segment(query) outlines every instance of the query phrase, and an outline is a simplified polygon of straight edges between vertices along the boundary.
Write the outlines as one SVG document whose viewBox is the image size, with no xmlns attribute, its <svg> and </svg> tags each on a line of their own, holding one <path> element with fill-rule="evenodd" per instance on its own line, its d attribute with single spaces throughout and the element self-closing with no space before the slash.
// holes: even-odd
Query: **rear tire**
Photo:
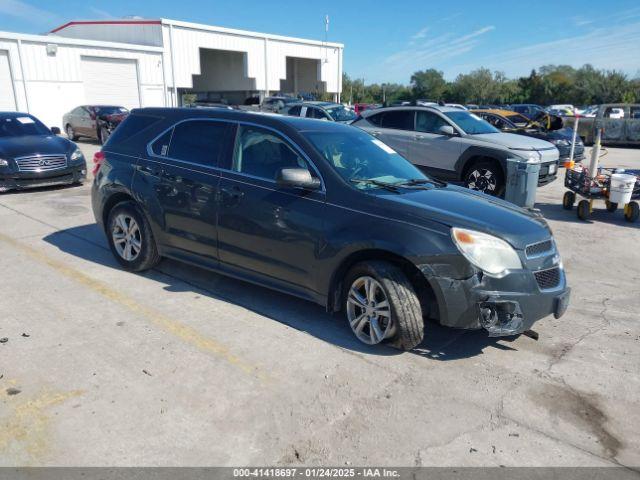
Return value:
<svg viewBox="0 0 640 480">
<path fill-rule="evenodd" d="M 574 192 L 570 191 L 566 191 L 563 197 L 563 208 L 566 210 L 571 210 L 573 207 L 575 203 L 576 196 Z"/>
<path fill-rule="evenodd" d="M 480 160 L 472 163 L 466 170 L 463 180 L 465 187 L 494 196 L 501 196 L 504 194 L 505 184 L 504 174 L 501 167 L 496 161 L 486 160 Z"/>
<path fill-rule="evenodd" d="M 347 318 L 356 337 L 364 343 L 372 345 L 387 341 L 394 347 L 404 350 L 410 350 L 420 344 L 424 335 L 424 323 L 420 301 L 411 283 L 401 269 L 390 263 L 382 261 L 370 261 L 357 264 L 347 274 L 344 282 L 343 303 Z"/>
<path fill-rule="evenodd" d="M 587 200 L 582 200 L 578 203 L 577 214 L 577 215 L 579 219 L 584 221 L 588 220 L 589 217 L 591 212 L 590 211 L 590 202 Z"/>
<path fill-rule="evenodd" d="M 128 271 L 139 272 L 153 268 L 160 260 L 159 254 L 151 228 L 145 216 L 139 207 L 134 202 L 126 201 L 118 204 L 109 212 L 106 231 L 110 248 L 117 261 Z"/>
<path fill-rule="evenodd" d="M 68 124 L 65 128 L 66 133 L 69 140 L 74 141 L 78 140 L 79 137 L 75 134 L 75 132 L 70 124 Z"/>
</svg>

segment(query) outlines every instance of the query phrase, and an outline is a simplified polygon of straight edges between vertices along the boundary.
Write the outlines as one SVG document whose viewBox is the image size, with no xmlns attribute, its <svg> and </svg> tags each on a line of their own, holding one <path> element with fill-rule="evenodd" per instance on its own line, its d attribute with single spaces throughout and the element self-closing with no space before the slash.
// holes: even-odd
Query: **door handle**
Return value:
<svg viewBox="0 0 640 480">
<path fill-rule="evenodd" d="M 373 131 L 371 134 L 375 137 L 377 137 L 383 133 L 379 131 Z"/>
<path fill-rule="evenodd" d="M 231 188 L 223 188 L 222 187 L 221 192 L 223 196 L 233 200 L 238 200 L 242 198 L 245 194 L 239 187 L 235 186 Z"/>
<path fill-rule="evenodd" d="M 414 139 L 417 140 L 423 140 L 425 138 L 424 135 L 414 135 Z"/>
<path fill-rule="evenodd" d="M 143 173 L 146 173 L 155 176 L 159 176 L 163 174 L 165 170 L 159 167 L 154 167 L 143 165 L 140 166 L 138 166 L 138 170 Z"/>
</svg>

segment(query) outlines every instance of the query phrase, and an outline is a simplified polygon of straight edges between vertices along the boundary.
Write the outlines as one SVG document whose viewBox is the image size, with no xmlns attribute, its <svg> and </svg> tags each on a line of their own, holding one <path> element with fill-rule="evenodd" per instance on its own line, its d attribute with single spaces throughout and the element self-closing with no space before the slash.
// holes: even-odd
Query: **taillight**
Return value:
<svg viewBox="0 0 640 480">
<path fill-rule="evenodd" d="M 99 170 L 105 159 L 105 154 L 101 151 L 97 151 L 99 152 L 96 152 L 93 159 L 94 165 L 92 172 L 93 176 L 95 177 Z"/>
</svg>

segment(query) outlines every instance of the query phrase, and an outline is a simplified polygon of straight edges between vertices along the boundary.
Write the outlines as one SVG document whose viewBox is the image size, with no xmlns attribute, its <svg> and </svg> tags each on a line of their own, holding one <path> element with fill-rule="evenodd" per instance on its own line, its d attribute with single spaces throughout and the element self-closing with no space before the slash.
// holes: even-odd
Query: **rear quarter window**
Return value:
<svg viewBox="0 0 640 480">
<path fill-rule="evenodd" d="M 127 117 L 114 131 L 109 138 L 105 146 L 106 147 L 126 147 L 131 145 L 136 137 L 138 137 L 157 123 L 163 120 L 159 117 L 136 114 L 132 114 Z"/>
</svg>

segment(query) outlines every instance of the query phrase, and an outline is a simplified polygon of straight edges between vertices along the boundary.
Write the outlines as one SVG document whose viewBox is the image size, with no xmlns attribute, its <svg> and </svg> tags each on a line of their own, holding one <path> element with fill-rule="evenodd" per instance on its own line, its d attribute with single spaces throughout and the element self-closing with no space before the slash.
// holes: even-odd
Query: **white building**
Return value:
<svg viewBox="0 0 640 480">
<path fill-rule="evenodd" d="M 62 115 L 76 106 L 84 104 L 116 104 L 131 108 L 141 106 L 181 106 L 183 94 L 192 94 L 201 100 L 241 103 L 248 97 L 268 95 L 274 93 L 330 93 L 338 101 L 341 92 L 343 45 L 169 20 L 133 20 L 68 22 L 45 36 L 28 35 L 0 32 L 0 110 L 18 110 L 32 113 L 48 125 L 61 127 Z"/>
</svg>

